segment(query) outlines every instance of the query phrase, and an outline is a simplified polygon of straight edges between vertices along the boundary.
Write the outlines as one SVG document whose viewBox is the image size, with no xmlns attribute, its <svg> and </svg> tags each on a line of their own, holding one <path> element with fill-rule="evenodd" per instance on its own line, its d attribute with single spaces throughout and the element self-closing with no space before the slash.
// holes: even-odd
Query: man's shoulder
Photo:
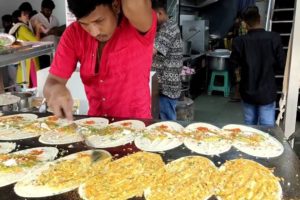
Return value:
<svg viewBox="0 0 300 200">
<path fill-rule="evenodd" d="M 180 33 L 180 30 L 178 26 L 177 22 L 172 19 L 169 19 L 169 20 L 165 22 L 159 30 L 159 32 L 170 35 L 170 36 L 174 36 Z"/>
<path fill-rule="evenodd" d="M 30 18 L 30 20 L 34 20 L 45 16 L 40 12 L 39 12 L 37 13 Z"/>
<path fill-rule="evenodd" d="M 119 39 L 139 41 L 140 44 L 148 46 L 153 44 L 154 39 L 156 34 L 157 24 L 156 26 L 156 18 L 154 18 L 155 20 L 153 20 L 151 28 L 145 33 L 142 33 L 137 30 L 131 23 L 129 19 L 124 16 L 123 15 L 120 23 L 115 31 L 116 33 L 114 38 L 119 38 Z"/>
<path fill-rule="evenodd" d="M 276 32 L 268 31 L 267 32 L 273 37 L 280 38 L 280 34 Z"/>
<path fill-rule="evenodd" d="M 52 15 L 51 14 L 52 20 L 54 20 L 57 24 L 58 22 L 58 18 L 56 16 Z"/>
<path fill-rule="evenodd" d="M 169 18 L 166 23 L 171 26 L 178 26 L 178 24 L 176 20 L 177 19 L 171 18 Z"/>
<path fill-rule="evenodd" d="M 265 31 L 261 32 L 258 32 L 255 36 L 254 34 L 252 38 L 254 38 L 263 40 L 276 41 L 280 41 L 281 39 L 280 35 L 278 33 L 270 31 Z"/>
<path fill-rule="evenodd" d="M 176 20 L 172 18 L 171 18 L 165 23 L 165 27 L 170 30 L 179 30 L 178 24 Z"/>
</svg>

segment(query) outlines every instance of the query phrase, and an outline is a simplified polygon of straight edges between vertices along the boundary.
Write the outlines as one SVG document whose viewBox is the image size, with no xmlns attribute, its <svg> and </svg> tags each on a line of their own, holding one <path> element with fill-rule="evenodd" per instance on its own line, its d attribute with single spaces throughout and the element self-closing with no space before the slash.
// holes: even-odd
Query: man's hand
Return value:
<svg viewBox="0 0 300 200">
<path fill-rule="evenodd" d="M 66 87 L 66 84 L 67 80 L 59 78 L 55 76 L 50 74 L 47 79 L 44 89 L 44 96 L 45 96 L 47 100 L 47 104 L 53 112 L 55 116 L 59 117 L 60 118 L 65 118 L 71 121 L 73 120 L 72 107 L 73 109 L 73 100 L 71 95 L 69 91 Z"/>
<path fill-rule="evenodd" d="M 47 33 L 46 35 L 54 35 L 58 37 L 62 36 L 63 33 L 66 28 L 66 27 L 65 25 L 61 25 L 63 26 L 55 27 L 51 28 Z"/>
<path fill-rule="evenodd" d="M 47 35 L 56 35 L 54 36 L 58 35 L 58 27 L 54 27 L 50 29 L 47 33 Z"/>
</svg>

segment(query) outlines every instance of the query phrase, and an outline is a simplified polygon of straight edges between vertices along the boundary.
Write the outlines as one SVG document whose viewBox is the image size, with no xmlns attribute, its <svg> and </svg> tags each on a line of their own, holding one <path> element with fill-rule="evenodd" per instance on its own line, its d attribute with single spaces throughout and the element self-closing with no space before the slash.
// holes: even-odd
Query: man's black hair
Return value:
<svg viewBox="0 0 300 200">
<path fill-rule="evenodd" d="M 30 18 L 38 13 L 36 10 L 34 10 L 30 13 L 29 18 Z"/>
<path fill-rule="evenodd" d="M 29 13 L 29 17 L 30 19 L 33 15 L 37 14 L 37 11 L 33 10 L 33 9 L 30 3 L 28 2 L 24 2 L 19 6 L 18 10 Z"/>
<path fill-rule="evenodd" d="M 12 16 L 7 14 L 2 16 L 2 21 L 7 22 L 12 22 Z"/>
<path fill-rule="evenodd" d="M 113 2 L 113 0 L 68 0 L 68 4 L 70 11 L 74 14 L 77 19 L 87 16 L 93 11 L 94 11 L 97 6 L 102 5 L 107 5 L 111 6 Z"/>
<path fill-rule="evenodd" d="M 55 5 L 53 1 L 51 0 L 43 0 L 41 4 L 42 9 L 43 8 L 47 8 L 51 10 L 54 10 L 55 9 Z"/>
<path fill-rule="evenodd" d="M 165 9 L 163 10 L 167 11 L 167 1 L 165 0 L 152 0 L 152 7 L 154 10 L 161 9 Z"/>
<path fill-rule="evenodd" d="M 28 2 L 24 2 L 19 6 L 18 10 L 30 13 L 34 10 L 33 9 L 30 3 Z"/>
<path fill-rule="evenodd" d="M 260 17 L 259 10 L 257 6 L 251 6 L 247 8 L 243 14 L 243 20 L 251 27 L 252 27 L 257 24 L 260 23 Z"/>
</svg>

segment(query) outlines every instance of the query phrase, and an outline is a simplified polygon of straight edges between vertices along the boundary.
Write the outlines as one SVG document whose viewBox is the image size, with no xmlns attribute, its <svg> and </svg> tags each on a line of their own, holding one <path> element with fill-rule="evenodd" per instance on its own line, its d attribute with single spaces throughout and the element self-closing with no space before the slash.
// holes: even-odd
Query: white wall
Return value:
<svg viewBox="0 0 300 200">
<path fill-rule="evenodd" d="M 22 2 L 30 2 L 34 10 L 40 11 L 41 4 L 42 0 L 0 0 L 0 17 L 1 17 L 6 14 L 12 14 L 12 12 L 16 10 Z M 53 0 L 56 6 L 56 7 L 53 11 L 53 15 L 54 15 L 58 18 L 60 25 L 61 25 L 66 23 L 65 10 L 65 1 L 61 0 Z M 2 27 L 2 23 L 0 23 L 0 27 Z"/>
<path fill-rule="evenodd" d="M 61 0 L 53 0 L 56 6 L 56 7 L 53 11 L 53 15 L 57 17 L 59 21 L 60 25 L 66 24 L 66 16 L 65 11 L 66 13 L 65 8 L 65 1 Z"/>
<path fill-rule="evenodd" d="M 267 12 L 268 6 L 268 1 L 266 0 L 261 0 L 259 1 L 258 2 L 257 0 L 256 5 L 259 9 L 259 10 L 261 17 L 261 22 L 263 26 L 264 27 L 265 27 L 266 19 Z"/>
</svg>

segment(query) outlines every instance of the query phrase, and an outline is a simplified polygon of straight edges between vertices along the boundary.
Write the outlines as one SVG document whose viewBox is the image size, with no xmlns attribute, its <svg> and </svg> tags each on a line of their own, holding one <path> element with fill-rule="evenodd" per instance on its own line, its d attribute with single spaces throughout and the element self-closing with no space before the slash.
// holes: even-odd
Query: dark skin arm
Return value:
<svg viewBox="0 0 300 200">
<path fill-rule="evenodd" d="M 51 35 L 60 36 L 62 35 L 66 27 L 64 24 L 63 26 L 55 27 L 51 28 L 48 32 L 47 35 Z"/>
<path fill-rule="evenodd" d="M 68 80 L 60 78 L 51 74 L 49 74 L 44 87 L 44 95 L 47 101 L 47 104 L 56 116 L 60 118 L 66 118 L 71 121 L 73 120 L 72 108 L 73 106 L 73 100 L 69 90 L 67 89 L 66 84 Z"/>
<path fill-rule="evenodd" d="M 142 33 L 146 33 L 151 28 L 152 24 L 152 8 L 151 1 L 149 0 L 122 0 L 122 9 L 124 14 L 135 28 L 140 32 Z"/>
</svg>

